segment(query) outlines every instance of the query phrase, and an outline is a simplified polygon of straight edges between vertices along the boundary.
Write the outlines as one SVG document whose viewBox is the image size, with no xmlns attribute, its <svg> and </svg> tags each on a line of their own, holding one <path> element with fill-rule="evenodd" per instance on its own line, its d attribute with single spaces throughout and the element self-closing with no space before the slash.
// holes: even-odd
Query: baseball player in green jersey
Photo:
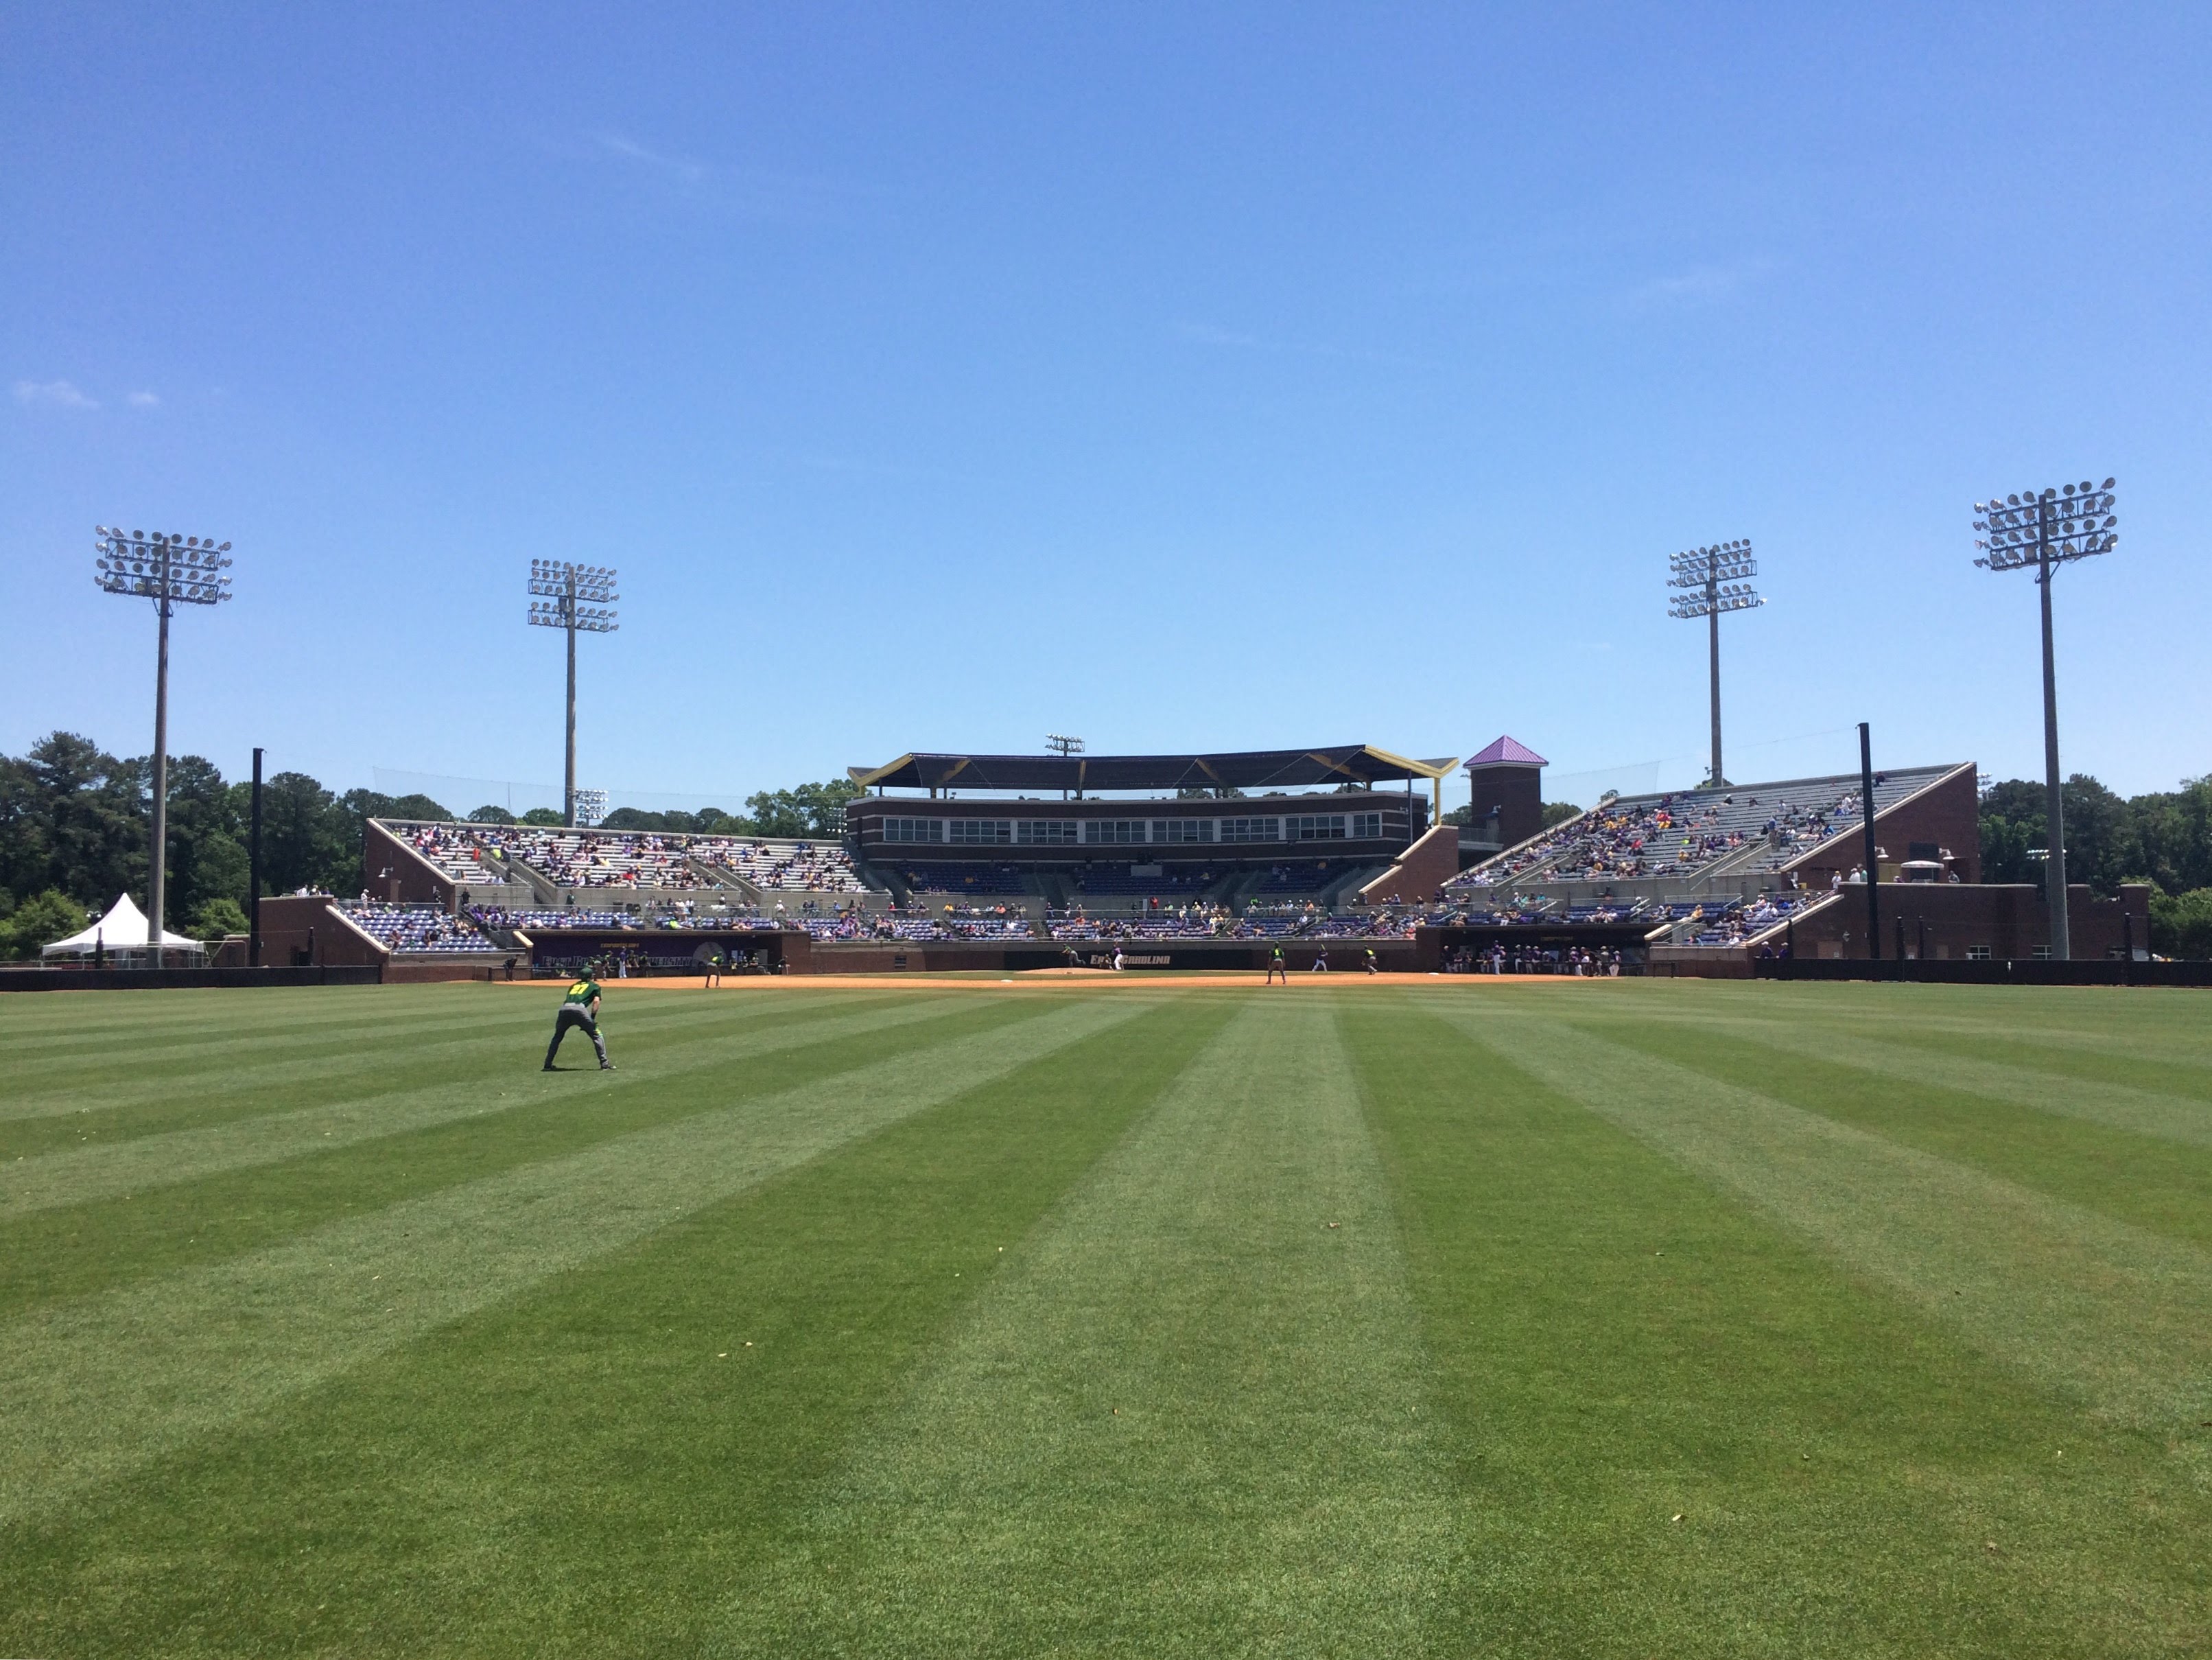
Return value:
<svg viewBox="0 0 2212 1660">
<path fill-rule="evenodd" d="M 587 971 L 570 983 L 556 1017 L 556 1026 L 544 1064 L 544 1070 L 556 1070 L 555 1057 L 564 1037 L 571 1028 L 580 1027 L 590 1037 L 602 1070 L 616 1069 L 609 1058 L 597 1021 L 602 989 Z"/>
<path fill-rule="evenodd" d="M 1266 984 L 1273 984 L 1279 975 L 1281 978 L 1281 982 L 1287 986 L 1287 965 L 1282 948 L 1278 946 L 1272 949 L 1267 963 Z"/>
</svg>

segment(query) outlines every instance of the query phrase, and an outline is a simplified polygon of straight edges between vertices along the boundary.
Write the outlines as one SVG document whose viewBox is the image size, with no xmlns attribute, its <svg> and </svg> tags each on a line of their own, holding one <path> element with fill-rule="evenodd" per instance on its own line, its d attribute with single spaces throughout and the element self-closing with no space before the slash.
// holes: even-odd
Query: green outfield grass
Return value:
<svg viewBox="0 0 2212 1660">
<path fill-rule="evenodd" d="M 23 995 L 0 1003 L 0 1655 L 2148 1656 L 2212 1652 L 2212 1000 L 2192 992 L 1687 982 L 1311 984 L 1199 982 L 610 991 L 605 1028 L 619 1072 L 538 1070 L 557 990 L 487 986 Z"/>
</svg>

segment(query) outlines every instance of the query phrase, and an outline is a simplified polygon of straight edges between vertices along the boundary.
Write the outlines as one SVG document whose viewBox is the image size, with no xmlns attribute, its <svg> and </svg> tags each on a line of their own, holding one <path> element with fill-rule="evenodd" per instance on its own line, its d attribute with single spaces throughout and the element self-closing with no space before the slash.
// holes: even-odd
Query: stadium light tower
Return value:
<svg viewBox="0 0 2212 1660">
<path fill-rule="evenodd" d="M 96 525 L 96 583 L 107 593 L 153 599 L 157 616 L 157 660 L 148 919 L 149 944 L 155 967 L 162 965 L 165 920 L 167 752 L 167 696 L 169 626 L 176 604 L 214 605 L 231 599 L 229 576 L 221 574 L 232 564 L 228 541 L 217 545 L 210 538 L 158 532 L 128 532 Z"/>
<path fill-rule="evenodd" d="M 2100 487 L 2087 482 L 1997 496 L 1974 504 L 1977 546 L 1984 551 L 1975 564 L 1996 573 L 2033 568 L 2040 595 L 2048 829 L 2045 892 L 2050 916 L 2051 958 L 2070 960 L 2070 939 L 2057 732 L 2051 581 L 2062 563 L 2109 552 L 2118 541 L 2113 478 L 2108 477 Z"/>
<path fill-rule="evenodd" d="M 1757 567 L 1749 540 L 1737 540 L 1682 551 L 1672 556 L 1668 587 L 1677 591 L 1669 605 L 1669 616 L 1678 619 L 1709 618 L 1710 626 L 1711 754 L 1710 787 L 1726 786 L 1723 763 L 1718 617 L 1724 612 L 1756 607 L 1765 603 L 1745 580 L 1757 574 Z"/>
<path fill-rule="evenodd" d="M 1064 757 L 1084 752 L 1085 742 L 1083 738 L 1060 734 L 1048 734 L 1045 745 L 1049 751 Z"/>
<path fill-rule="evenodd" d="M 533 597 L 527 618 L 529 624 L 564 629 L 567 636 L 566 734 L 563 823 L 572 828 L 578 820 L 575 757 L 576 638 L 579 632 L 611 633 L 617 629 L 615 611 L 606 608 L 620 599 L 615 590 L 616 573 L 613 569 L 543 559 L 532 559 L 527 591 Z"/>
</svg>

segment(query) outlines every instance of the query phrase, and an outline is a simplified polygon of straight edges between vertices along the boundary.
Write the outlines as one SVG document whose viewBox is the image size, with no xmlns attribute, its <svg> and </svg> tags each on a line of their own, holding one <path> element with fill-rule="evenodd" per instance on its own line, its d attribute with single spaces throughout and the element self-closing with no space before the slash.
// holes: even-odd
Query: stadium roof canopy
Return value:
<svg viewBox="0 0 2212 1660">
<path fill-rule="evenodd" d="M 1115 757 L 1079 755 L 980 755 L 908 753 L 884 766 L 848 768 L 848 775 L 862 787 L 1162 792 L 1188 787 L 1233 787 L 1249 791 L 1349 783 L 1365 784 L 1446 778 L 1456 763 L 1453 758 L 1413 761 L 1367 745 L 1322 748 L 1231 753 Z"/>
</svg>

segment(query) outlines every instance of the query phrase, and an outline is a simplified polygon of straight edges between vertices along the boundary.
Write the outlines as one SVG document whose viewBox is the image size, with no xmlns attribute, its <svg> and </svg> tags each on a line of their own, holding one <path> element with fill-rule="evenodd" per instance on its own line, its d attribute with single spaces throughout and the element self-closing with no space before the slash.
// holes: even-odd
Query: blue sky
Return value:
<svg viewBox="0 0 2212 1660">
<path fill-rule="evenodd" d="M 2131 793 L 2212 769 L 2205 635 L 2212 13 L 2201 8 L 1347 7 L 112 7 L 11 8 L 0 30 L 0 531 L 17 594 L 0 750 L 64 726 L 127 753 L 150 744 L 151 614 L 91 585 L 94 522 L 216 534 L 237 544 L 236 602 L 178 625 L 172 743 L 242 773 L 250 745 L 341 787 L 401 773 L 558 781 L 560 641 L 522 623 L 531 556 L 617 565 L 623 630 L 584 644 L 583 781 L 719 801 L 920 748 L 1033 751 L 1054 730 L 1109 752 L 1366 741 L 1421 756 L 1462 755 L 1509 731 L 1576 775 L 1695 781 L 1705 747 L 1703 627 L 1666 618 L 1666 556 L 1697 542 L 1752 538 L 1770 606 L 1725 624 L 1730 774 L 1740 780 L 1853 768 L 1859 719 L 1893 763 L 1973 759 L 2002 777 L 2041 769 L 2033 584 L 1973 569 L 1970 502 L 1990 490 L 2118 475 L 2123 543 L 2058 585 L 2064 760 Z"/>
</svg>

